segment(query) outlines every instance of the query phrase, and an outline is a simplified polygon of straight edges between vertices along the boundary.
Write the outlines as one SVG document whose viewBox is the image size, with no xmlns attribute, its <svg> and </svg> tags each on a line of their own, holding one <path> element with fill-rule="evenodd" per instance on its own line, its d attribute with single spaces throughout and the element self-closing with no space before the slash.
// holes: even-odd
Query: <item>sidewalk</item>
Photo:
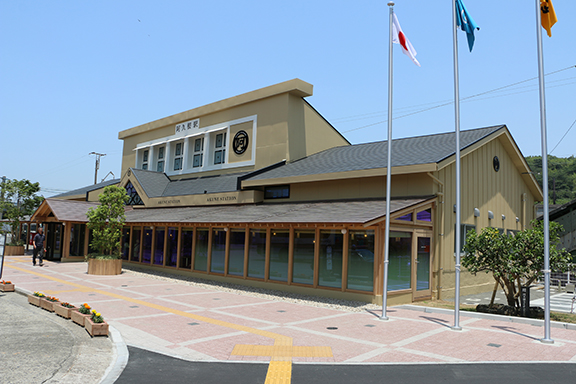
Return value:
<svg viewBox="0 0 576 384">
<path fill-rule="evenodd" d="M 380 311 L 350 312 L 324 306 L 316 306 L 270 299 L 225 288 L 211 287 L 126 270 L 119 276 L 104 276 L 86 275 L 86 263 L 45 263 L 44 267 L 32 267 L 29 257 L 6 257 L 3 277 L 22 289 L 43 292 L 74 304 L 88 303 L 103 315 L 110 325 L 119 330 L 126 344 L 193 361 L 249 361 L 271 362 L 268 375 L 288 369 L 292 363 L 312 362 L 337 364 L 508 362 L 576 362 L 576 324 L 553 324 L 551 335 L 555 342 L 550 345 L 539 342 L 544 333 L 543 321 L 505 318 L 461 312 L 462 331 L 452 331 L 453 311 L 409 306 L 388 308 L 389 321 L 379 320 Z"/>
</svg>

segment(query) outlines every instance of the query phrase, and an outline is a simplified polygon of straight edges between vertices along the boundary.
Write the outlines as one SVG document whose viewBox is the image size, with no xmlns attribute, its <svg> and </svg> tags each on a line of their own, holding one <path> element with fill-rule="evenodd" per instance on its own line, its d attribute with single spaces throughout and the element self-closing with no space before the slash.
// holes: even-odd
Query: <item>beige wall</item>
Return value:
<svg viewBox="0 0 576 384">
<path fill-rule="evenodd" d="M 475 225 L 477 232 L 487 226 L 509 230 L 522 230 L 533 218 L 533 206 L 535 198 L 516 165 L 516 159 L 512 158 L 506 150 L 500 139 L 490 141 L 462 157 L 461 165 L 461 223 Z M 443 228 L 441 221 L 437 220 L 437 233 L 444 233 L 443 240 L 441 258 L 443 298 L 454 297 L 454 273 L 455 269 L 454 246 L 454 240 L 455 215 L 453 208 L 455 201 L 455 162 L 438 171 L 435 175 L 445 184 L 444 189 L 445 196 L 443 205 L 445 221 Z M 491 275 L 483 274 L 473 276 L 463 269 L 461 275 L 461 294 L 484 292 L 493 289 L 494 281 Z M 500 164 L 500 170 L 495 172 L 492 165 L 494 156 L 498 156 Z M 478 208 L 480 212 L 480 217 L 474 217 L 474 208 Z M 488 220 L 488 211 L 493 211 L 494 219 Z M 502 220 L 503 213 L 507 219 Z M 523 201 L 525 193 L 526 202 Z M 525 211 L 526 217 L 522 216 Z M 515 221 L 518 216 L 519 222 Z"/>
<path fill-rule="evenodd" d="M 281 200 L 282 201 L 302 201 L 325 200 L 356 199 L 379 198 L 385 198 L 386 192 L 386 176 L 375 177 L 353 178 L 341 180 L 334 180 L 291 184 L 290 189 L 290 198 Z M 392 177 L 391 188 L 391 197 L 422 196 L 431 195 L 435 193 L 431 178 L 425 174 L 413 174 L 411 175 L 398 175 Z M 267 200 L 276 203 L 281 201 L 277 199 Z"/>
</svg>

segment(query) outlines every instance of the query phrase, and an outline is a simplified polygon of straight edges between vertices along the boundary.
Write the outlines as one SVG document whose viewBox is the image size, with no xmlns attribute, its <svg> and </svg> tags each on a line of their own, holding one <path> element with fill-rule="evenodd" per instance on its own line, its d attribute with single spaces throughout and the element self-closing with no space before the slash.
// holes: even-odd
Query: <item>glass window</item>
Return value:
<svg viewBox="0 0 576 384">
<path fill-rule="evenodd" d="M 275 186 L 267 187 L 265 188 L 264 197 L 266 199 L 288 198 L 290 197 L 290 188 L 289 184 L 284 186 Z"/>
<path fill-rule="evenodd" d="M 153 263 L 156 265 L 164 265 L 165 237 L 165 231 L 166 233 L 165 227 L 156 227 L 155 236 L 155 244 L 154 259 Z"/>
<path fill-rule="evenodd" d="M 417 237 L 417 269 L 416 278 L 417 290 L 428 290 L 430 287 L 430 264 L 431 242 L 429 237 Z"/>
<path fill-rule="evenodd" d="M 159 148 L 158 149 L 158 158 L 159 160 L 164 159 L 164 155 L 165 147 L 161 147 Z"/>
<path fill-rule="evenodd" d="M 129 199 L 126 205 L 142 205 L 144 204 L 135 188 L 131 182 L 130 181 L 126 184 L 125 188 L 126 192 L 129 197 Z"/>
<path fill-rule="evenodd" d="M 432 216 L 432 212 L 431 208 L 428 208 L 428 209 L 418 212 L 417 213 L 417 219 L 418 221 L 422 221 L 431 222 Z"/>
<path fill-rule="evenodd" d="M 144 170 L 148 170 L 148 164 L 146 163 L 142 165 L 142 169 Z"/>
<path fill-rule="evenodd" d="M 148 168 L 148 162 L 149 154 L 149 150 L 144 150 L 143 153 L 142 164 L 142 168 L 143 170 L 147 170 Z"/>
<path fill-rule="evenodd" d="M 157 166 L 157 172 L 163 172 L 164 168 L 164 161 L 158 161 Z"/>
<path fill-rule="evenodd" d="M 350 289 L 366 291 L 373 291 L 374 256 L 374 230 L 368 230 L 364 231 L 352 230 L 350 232 L 348 255 L 348 267 L 347 288 Z"/>
<path fill-rule="evenodd" d="M 86 228 L 86 224 L 73 224 L 71 228 L 70 241 L 70 256 L 84 256 L 85 234 Z M 123 257 L 124 259 L 124 252 Z"/>
<path fill-rule="evenodd" d="M 300 230 L 295 230 L 294 243 L 293 270 L 293 277 L 292 281 L 296 283 L 313 285 L 314 271 L 315 230 Z"/>
<path fill-rule="evenodd" d="M 407 214 L 397 218 L 395 218 L 395 220 L 408 221 L 412 221 L 412 213 L 409 213 Z"/>
<path fill-rule="evenodd" d="M 191 269 L 192 252 L 193 232 L 193 228 L 182 228 L 180 258 L 180 268 L 186 268 Z"/>
<path fill-rule="evenodd" d="M 411 248 L 412 244 L 412 234 L 408 232 L 401 232 L 391 231 L 389 237 L 389 260 L 388 283 L 388 291 L 411 289 L 411 264 L 412 252 Z"/>
<path fill-rule="evenodd" d="M 214 164 L 221 164 L 225 163 L 225 151 L 224 147 L 226 146 L 226 133 L 221 133 L 216 135 L 215 136 L 215 141 L 214 160 Z"/>
<path fill-rule="evenodd" d="M 132 242 L 131 249 L 132 247 L 131 257 L 130 261 L 136 261 L 136 262 L 140 261 L 140 248 L 141 234 L 142 232 L 141 227 L 137 226 L 133 227 L 132 228 Z"/>
<path fill-rule="evenodd" d="M 183 161 L 183 143 L 176 143 L 175 145 L 174 160 L 174 165 L 173 170 L 180 170 L 182 169 Z"/>
<path fill-rule="evenodd" d="M 166 248 L 167 253 L 166 254 L 166 266 L 177 267 L 177 256 L 178 234 L 178 228 L 170 227 L 168 230 L 168 236 L 167 240 L 168 242 Z"/>
<path fill-rule="evenodd" d="M 274 230 L 271 231 L 270 246 L 270 254 L 269 277 L 270 280 L 282 281 L 287 282 L 288 280 L 289 239 L 290 238 L 288 229 Z"/>
<path fill-rule="evenodd" d="M 142 262 L 145 263 L 150 263 L 151 261 L 152 249 L 152 245 L 153 227 L 144 227 L 143 235 L 142 256 Z"/>
<path fill-rule="evenodd" d="M 319 264 L 319 285 L 328 287 L 341 288 L 342 278 L 343 252 L 343 235 L 341 230 L 320 230 L 320 237 Z"/>
<path fill-rule="evenodd" d="M 248 270 L 248 277 L 264 278 L 266 249 L 266 229 L 251 229 L 249 239 Z"/>
<path fill-rule="evenodd" d="M 128 260 L 129 256 L 130 248 L 130 227 L 128 226 L 124 226 L 122 232 L 122 236 L 121 255 L 123 260 Z"/>
<path fill-rule="evenodd" d="M 195 168 L 202 167 L 203 163 L 204 138 L 202 137 L 194 140 L 194 148 L 193 163 L 193 167 Z"/>
<path fill-rule="evenodd" d="M 244 272 L 245 239 L 245 230 L 240 228 L 232 228 L 230 231 L 230 242 L 229 257 L 228 274 L 232 275 L 243 276 Z"/>
<path fill-rule="evenodd" d="M 210 270 L 211 272 L 220 273 L 224 274 L 225 258 L 226 240 L 226 236 L 227 232 L 222 228 L 218 229 L 213 229 L 212 239 L 211 258 L 211 265 Z"/>
<path fill-rule="evenodd" d="M 207 271 L 207 255 L 208 251 L 209 229 L 207 228 L 198 228 L 196 231 L 196 235 L 194 265 L 194 270 L 201 271 Z"/>
</svg>

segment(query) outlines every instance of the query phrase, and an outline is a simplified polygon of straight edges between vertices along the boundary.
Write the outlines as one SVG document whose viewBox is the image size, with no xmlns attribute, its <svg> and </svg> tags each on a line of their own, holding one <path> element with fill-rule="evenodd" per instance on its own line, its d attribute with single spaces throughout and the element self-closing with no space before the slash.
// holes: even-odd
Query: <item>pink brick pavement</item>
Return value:
<svg viewBox="0 0 576 384">
<path fill-rule="evenodd" d="M 270 357 L 232 355 L 235 345 L 272 345 L 279 340 L 290 340 L 293 346 L 330 347 L 333 357 L 293 357 L 294 362 L 358 363 L 543 361 L 576 362 L 576 329 L 552 328 L 551 333 L 555 343 L 551 345 L 540 343 L 544 331 L 542 326 L 482 318 L 472 318 L 462 311 L 461 318 L 462 331 L 452 331 L 453 313 L 430 313 L 396 307 L 388 309 L 389 321 L 378 320 L 379 312 L 352 312 L 268 299 L 206 287 L 141 275 L 127 271 L 117 276 L 95 276 L 86 274 L 86 263 L 60 263 L 46 262 L 44 267 L 33 267 L 28 257 L 6 257 L 3 279 L 12 281 L 18 288 L 32 292 L 41 291 L 77 305 L 86 302 L 103 314 L 107 321 L 119 330 L 127 344 L 188 358 L 221 361 L 270 361 Z"/>
</svg>

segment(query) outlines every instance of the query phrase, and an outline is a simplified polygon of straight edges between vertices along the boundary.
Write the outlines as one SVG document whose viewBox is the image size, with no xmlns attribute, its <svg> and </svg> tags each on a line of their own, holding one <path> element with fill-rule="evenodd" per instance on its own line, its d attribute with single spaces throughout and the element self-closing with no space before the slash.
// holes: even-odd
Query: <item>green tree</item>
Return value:
<svg viewBox="0 0 576 384">
<path fill-rule="evenodd" d="M 531 228 L 517 233 L 513 236 L 500 233 L 497 228 L 486 227 L 479 233 L 471 230 L 467 235 L 464 249 L 465 255 L 462 260 L 462 264 L 474 275 L 480 272 L 491 273 L 499 286 L 503 289 L 509 306 L 519 307 L 519 297 L 522 286 L 529 286 L 535 281 L 543 276 L 544 260 L 544 234 L 542 221 L 533 220 Z M 569 268 L 570 254 L 564 249 L 558 249 L 562 226 L 555 222 L 550 222 L 550 268 L 555 271 L 565 272 Z"/>
<path fill-rule="evenodd" d="M 96 209 L 90 208 L 87 215 L 89 221 L 87 225 L 89 229 L 93 231 L 93 239 L 90 245 L 97 250 L 100 255 L 120 257 L 122 228 L 125 222 L 125 205 L 129 198 L 125 189 L 117 186 L 107 186 L 99 196 L 100 205 Z"/>
<path fill-rule="evenodd" d="M 41 190 L 38 182 L 33 183 L 26 179 L 20 180 L 13 179 L 5 181 L 2 185 L 2 197 L 0 200 L 0 211 L 3 217 L 10 221 L 11 245 L 21 245 L 24 243 L 18 237 L 20 225 L 24 218 L 33 214 L 45 198 L 35 194 Z"/>
<path fill-rule="evenodd" d="M 548 157 L 548 183 L 550 204 L 554 204 L 554 193 L 556 197 L 556 204 L 563 204 L 576 199 L 576 158 L 572 156 L 565 158 L 561 158 L 550 155 Z M 527 156 L 526 160 L 538 183 L 542 187 L 542 156 Z"/>
</svg>

